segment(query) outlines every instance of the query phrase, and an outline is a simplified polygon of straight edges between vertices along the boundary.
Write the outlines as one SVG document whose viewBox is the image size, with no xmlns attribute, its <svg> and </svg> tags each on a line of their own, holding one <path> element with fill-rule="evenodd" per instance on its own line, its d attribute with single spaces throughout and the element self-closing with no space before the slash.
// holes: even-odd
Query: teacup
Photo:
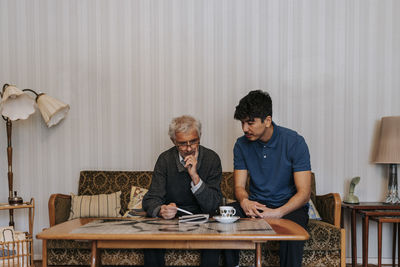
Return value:
<svg viewBox="0 0 400 267">
<path fill-rule="evenodd" d="M 221 206 L 219 207 L 220 213 L 220 215 L 223 217 L 231 217 L 235 215 L 236 214 L 236 210 L 231 206 Z"/>
</svg>

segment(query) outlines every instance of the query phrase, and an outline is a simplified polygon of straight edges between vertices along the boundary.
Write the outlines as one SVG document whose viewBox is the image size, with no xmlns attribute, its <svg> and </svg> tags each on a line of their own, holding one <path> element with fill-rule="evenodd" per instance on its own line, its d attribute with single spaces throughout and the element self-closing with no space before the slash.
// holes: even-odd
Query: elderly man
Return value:
<svg viewBox="0 0 400 267">
<path fill-rule="evenodd" d="M 177 211 L 177 207 L 187 210 L 195 214 L 204 213 L 214 215 L 222 200 L 222 196 L 220 186 L 222 171 L 220 159 L 215 152 L 200 145 L 201 129 L 201 122 L 190 116 L 182 116 L 173 119 L 169 127 L 169 136 L 174 146 L 161 154 L 156 163 L 153 174 L 151 186 L 148 192 L 143 199 L 143 208 L 150 217 L 160 217 L 166 219 L 172 219 L 178 216 L 185 215 Z M 145 266 L 164 266 L 164 250 L 145 250 Z M 201 266 L 218 266 L 219 250 L 202 250 Z"/>
</svg>

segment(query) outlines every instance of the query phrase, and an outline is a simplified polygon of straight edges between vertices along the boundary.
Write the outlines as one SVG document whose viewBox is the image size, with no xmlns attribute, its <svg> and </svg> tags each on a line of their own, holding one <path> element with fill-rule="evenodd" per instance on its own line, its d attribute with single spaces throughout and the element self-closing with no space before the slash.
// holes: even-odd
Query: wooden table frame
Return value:
<svg viewBox="0 0 400 267">
<path fill-rule="evenodd" d="M 375 211 L 400 210 L 400 204 L 389 204 L 381 202 L 361 202 L 357 204 L 342 203 L 342 215 L 343 213 L 343 209 L 349 209 L 351 214 L 351 233 L 352 255 L 352 265 L 353 267 L 357 266 L 357 247 L 356 224 L 356 213 L 363 214 L 360 212 L 369 211 Z M 367 266 L 368 262 L 368 240 L 367 242 L 368 234 L 369 220 L 369 216 L 363 219 L 363 232 L 362 230 L 363 249 L 362 262 L 363 266 Z M 343 215 L 342 217 L 342 227 L 343 225 Z"/>
<path fill-rule="evenodd" d="M 382 224 L 385 223 L 393 223 L 393 241 L 392 246 L 393 244 L 392 251 L 392 266 L 395 266 L 396 244 L 396 234 L 397 230 L 400 230 L 400 215 L 400 211 L 395 215 L 393 215 L 397 217 L 389 217 L 373 216 L 369 219 L 376 221 L 378 224 L 378 267 L 381 267 L 382 255 Z M 399 235 L 397 248 L 398 250 L 399 260 L 400 258 L 400 231 L 398 233 Z M 398 260 L 398 261 L 400 265 L 400 261 Z"/>
<path fill-rule="evenodd" d="M 266 233 L 265 235 L 255 234 L 235 234 L 231 235 L 227 234 L 182 234 L 178 235 L 173 233 L 160 235 L 154 234 L 150 235 L 142 234 L 86 234 L 70 233 L 75 229 L 95 219 L 76 219 L 59 224 L 43 231 L 37 235 L 37 239 L 43 239 L 42 266 L 47 267 L 47 240 L 54 240 L 58 239 L 69 240 L 87 240 L 92 242 L 91 247 L 91 267 L 100 266 L 100 258 L 99 249 L 112 248 L 159 248 L 184 249 L 256 249 L 255 266 L 261 267 L 261 244 L 271 240 L 292 240 L 294 241 L 307 240 L 309 236 L 306 230 L 294 222 L 284 219 L 266 219 L 275 232 L 274 234 Z"/>
</svg>

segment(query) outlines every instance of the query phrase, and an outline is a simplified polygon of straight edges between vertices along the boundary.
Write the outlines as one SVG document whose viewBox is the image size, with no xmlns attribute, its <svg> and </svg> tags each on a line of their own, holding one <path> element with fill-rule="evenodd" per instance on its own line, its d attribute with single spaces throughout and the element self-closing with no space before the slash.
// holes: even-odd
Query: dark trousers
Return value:
<svg viewBox="0 0 400 267">
<path fill-rule="evenodd" d="M 301 267 L 303 254 L 304 245 L 305 241 L 280 241 L 280 267 Z M 305 229 L 307 229 L 308 219 L 308 207 L 302 207 L 282 217 L 289 220 L 290 220 L 300 225 Z M 246 218 L 247 217 L 245 213 L 238 202 L 235 202 L 229 205 L 233 206 L 236 210 L 236 215 L 242 218 Z M 239 260 L 239 252 L 237 249 L 236 253 Z M 260 201 L 259 203 L 265 204 Z M 273 206 L 269 208 L 274 208 Z"/>
<path fill-rule="evenodd" d="M 165 263 L 164 259 L 165 249 L 144 249 L 144 267 L 164 267 Z M 219 267 L 219 260 L 220 250 L 201 250 L 201 267 Z M 233 262 L 231 262 L 231 257 L 225 257 L 227 267 L 231 267 L 235 266 Z"/>
</svg>

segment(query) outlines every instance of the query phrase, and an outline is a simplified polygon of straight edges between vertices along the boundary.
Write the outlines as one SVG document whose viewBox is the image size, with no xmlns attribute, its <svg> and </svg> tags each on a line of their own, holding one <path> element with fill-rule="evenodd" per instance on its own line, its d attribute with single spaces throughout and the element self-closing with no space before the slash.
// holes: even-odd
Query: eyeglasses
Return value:
<svg viewBox="0 0 400 267">
<path fill-rule="evenodd" d="M 200 140 L 198 139 L 193 139 L 195 140 L 191 140 L 186 142 L 176 142 L 176 146 L 181 149 L 186 149 L 190 146 L 192 148 L 193 148 L 199 144 L 200 142 Z"/>
</svg>

